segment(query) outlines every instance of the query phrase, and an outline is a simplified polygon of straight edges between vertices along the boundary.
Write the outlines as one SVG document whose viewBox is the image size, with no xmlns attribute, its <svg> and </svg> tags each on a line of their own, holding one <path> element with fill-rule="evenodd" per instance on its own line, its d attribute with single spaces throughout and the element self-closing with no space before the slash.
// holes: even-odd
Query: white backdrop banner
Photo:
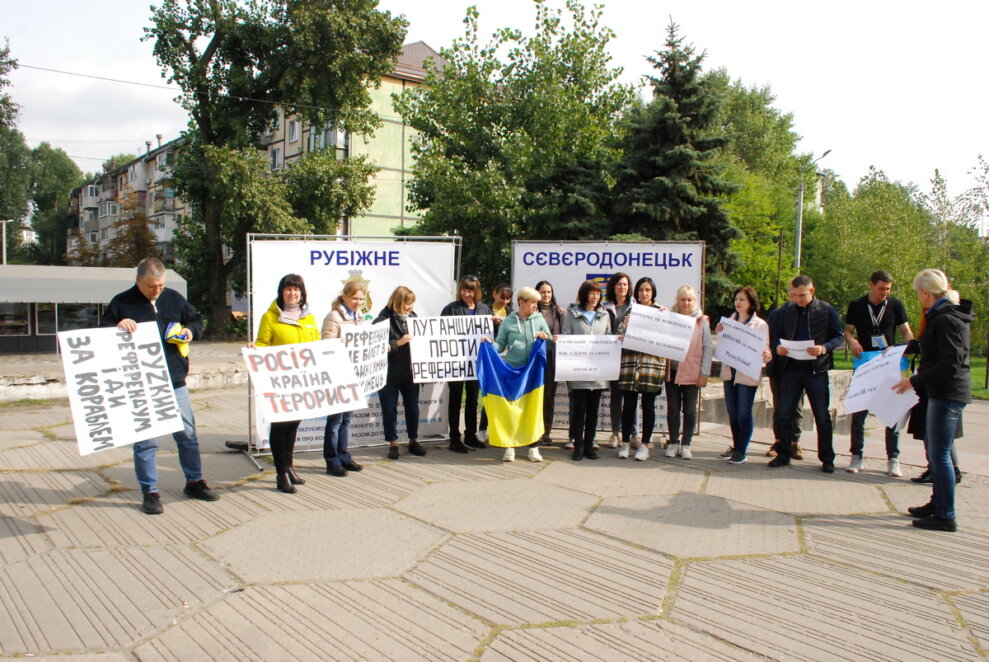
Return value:
<svg viewBox="0 0 989 662">
<path fill-rule="evenodd" d="M 633 305 L 630 310 L 629 320 L 622 343 L 623 348 L 655 356 L 668 358 L 677 361 L 683 361 L 686 356 L 693 333 L 697 323 L 695 318 L 644 305 Z"/>
<path fill-rule="evenodd" d="M 569 425 L 569 400 L 568 387 L 566 383 L 558 383 L 554 405 L 553 427 L 554 431 L 552 435 L 557 442 L 568 435 Z M 663 443 L 668 431 L 667 418 L 667 399 L 665 391 L 655 399 L 655 410 L 656 414 L 654 431 L 652 443 Z M 599 409 L 597 430 L 611 433 L 610 400 L 610 389 L 606 388 L 602 392 Z M 638 429 L 641 433 L 641 399 L 636 416 Z M 618 452 L 608 448 L 609 452 Z"/>
<path fill-rule="evenodd" d="M 657 286 L 656 302 L 667 307 L 672 306 L 676 291 L 681 285 L 692 285 L 702 298 L 705 251 L 703 242 L 680 242 L 644 243 L 622 242 L 514 242 L 512 258 L 512 284 L 515 291 L 524 286 L 533 286 L 545 279 L 553 285 L 557 301 L 565 310 L 568 304 L 576 301 L 579 286 L 586 280 L 595 280 L 604 290 L 609 277 L 618 271 L 629 274 L 633 288 L 638 279 L 645 276 L 651 277 Z"/>
<path fill-rule="evenodd" d="M 621 359 L 621 343 L 617 335 L 559 335 L 555 342 L 556 362 L 555 374 L 558 381 L 613 381 L 618 379 Z"/>
<path fill-rule="evenodd" d="M 132 334 L 116 327 L 64 331 L 57 334 L 79 451 L 83 455 L 135 443 L 179 430 L 183 427 L 156 322 L 137 324 L 137 330 Z"/>
<path fill-rule="evenodd" d="M 410 349 L 414 382 L 419 383 L 454 381 L 476 381 L 476 361 L 481 338 L 485 337 L 493 339 L 493 322 L 490 316 L 440 316 L 409 318 L 409 329 L 411 337 Z"/>
<path fill-rule="evenodd" d="M 452 241 L 397 241 L 349 240 L 329 238 L 289 238 L 252 237 L 249 242 L 250 278 L 248 295 L 250 300 L 252 337 L 256 334 L 261 317 L 276 297 L 277 284 L 285 274 L 294 273 L 301 275 L 305 281 L 309 306 L 320 325 L 347 281 L 357 280 L 367 288 L 365 302 L 360 312 L 366 318 L 374 318 L 385 307 L 392 292 L 401 284 L 408 287 L 416 293 L 415 311 L 420 315 L 436 315 L 454 298 L 456 246 Z M 353 412 L 351 426 L 351 446 L 384 442 L 377 397 L 368 400 L 368 408 Z M 444 407 L 430 401 L 444 399 L 446 390 L 441 383 L 438 389 L 423 388 L 420 397 L 420 437 L 446 433 Z M 322 447 L 324 418 L 302 421 L 297 438 L 297 449 L 302 450 Z M 255 447 L 267 448 L 267 425 L 256 429 Z M 404 421 L 400 405 L 400 434 L 404 434 Z"/>
</svg>

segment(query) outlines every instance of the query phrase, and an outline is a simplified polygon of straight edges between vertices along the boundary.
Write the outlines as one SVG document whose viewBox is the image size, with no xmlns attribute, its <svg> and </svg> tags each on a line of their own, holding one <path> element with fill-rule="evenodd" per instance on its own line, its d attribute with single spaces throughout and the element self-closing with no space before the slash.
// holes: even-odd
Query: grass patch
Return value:
<svg viewBox="0 0 989 662">
<path fill-rule="evenodd" d="M 31 398 L 14 401 L 0 402 L 0 409 L 4 408 L 27 407 L 48 407 L 57 405 L 60 402 L 56 400 L 32 399 Z"/>
</svg>

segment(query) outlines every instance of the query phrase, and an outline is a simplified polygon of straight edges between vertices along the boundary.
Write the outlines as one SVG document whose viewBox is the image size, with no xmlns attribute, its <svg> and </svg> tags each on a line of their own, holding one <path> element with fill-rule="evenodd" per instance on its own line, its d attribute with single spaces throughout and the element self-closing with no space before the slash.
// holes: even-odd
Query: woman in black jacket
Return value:
<svg viewBox="0 0 989 662">
<path fill-rule="evenodd" d="M 961 411 L 971 400 L 970 363 L 970 327 L 973 317 L 960 309 L 958 292 L 950 289 L 946 276 L 939 270 L 929 269 L 919 273 L 914 280 L 914 287 L 921 305 L 926 309 L 925 329 L 919 339 L 910 343 L 908 352 L 919 350 L 921 357 L 917 374 L 899 381 L 893 388 L 900 394 L 912 388 L 926 391 L 927 400 L 925 444 L 933 478 L 933 491 L 930 503 L 908 509 L 915 527 L 932 530 L 955 531 L 957 527 L 955 517 L 955 474 L 950 455 Z"/>
<path fill-rule="evenodd" d="M 397 414 L 398 396 L 402 396 L 406 421 L 409 453 L 416 456 L 424 456 L 427 451 L 418 443 L 419 405 L 419 384 L 414 382 L 412 372 L 408 319 L 416 316 L 413 308 L 416 298 L 413 291 L 401 285 L 393 291 L 387 305 L 373 322 L 389 321 L 389 348 L 386 384 L 379 392 L 385 438 L 389 442 L 388 459 L 399 460 L 397 424 Z"/>
<path fill-rule="evenodd" d="M 459 453 L 467 453 L 474 449 L 483 448 L 487 445 L 477 437 L 478 421 L 477 415 L 479 390 L 478 381 L 449 381 L 448 406 L 447 412 L 450 434 L 449 449 Z M 494 316 L 491 308 L 481 300 L 482 292 L 478 277 L 469 275 L 459 280 L 457 299 L 443 308 L 440 316 L 460 316 L 467 315 Z M 460 425 L 461 401 L 465 390 L 466 398 L 464 405 L 464 437 L 461 436 Z"/>
</svg>

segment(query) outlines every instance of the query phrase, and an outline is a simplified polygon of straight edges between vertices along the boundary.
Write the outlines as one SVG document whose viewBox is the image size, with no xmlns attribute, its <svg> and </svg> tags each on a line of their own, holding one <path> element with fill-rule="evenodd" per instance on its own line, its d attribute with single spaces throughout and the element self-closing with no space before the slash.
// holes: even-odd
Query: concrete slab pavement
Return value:
<svg viewBox="0 0 989 662">
<path fill-rule="evenodd" d="M 724 427 L 707 425 L 694 440 L 694 460 L 670 459 L 655 451 L 647 463 L 616 459 L 616 450 L 603 448 L 599 460 L 574 463 L 560 446 L 543 450 L 544 463 L 502 463 L 499 448 L 458 455 L 432 443 L 426 457 L 386 461 L 383 448 L 357 449 L 365 470 L 340 479 L 325 475 L 319 454 L 299 454 L 296 465 L 307 481 L 294 496 L 275 492 L 271 468 L 259 471 L 244 457 L 223 447 L 223 440 L 247 433 L 242 417 L 243 386 L 192 392 L 202 430 L 205 474 L 223 497 L 213 504 L 184 499 L 173 444 L 162 440 L 163 516 L 142 515 L 127 448 L 78 457 L 62 402 L 0 406 L 0 657 L 107 662 L 126 660 L 812 660 L 989 660 L 989 479 L 980 471 L 981 407 L 966 420 L 967 472 L 958 490 L 959 530 L 956 534 L 916 531 L 902 509 L 927 501 L 930 487 L 885 476 L 880 444 L 863 473 L 823 475 L 812 453 L 792 468 L 770 471 L 755 451 L 747 464 L 731 466 L 716 457 L 727 444 Z"/>
</svg>

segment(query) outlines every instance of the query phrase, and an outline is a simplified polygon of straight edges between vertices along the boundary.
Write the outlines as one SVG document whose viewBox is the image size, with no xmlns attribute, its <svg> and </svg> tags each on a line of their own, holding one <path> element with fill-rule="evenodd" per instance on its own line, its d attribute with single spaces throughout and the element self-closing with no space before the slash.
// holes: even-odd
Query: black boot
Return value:
<svg viewBox="0 0 989 662">
<path fill-rule="evenodd" d="M 410 440 L 408 445 L 409 453 L 415 456 L 426 456 L 426 450 L 422 446 L 417 440 Z"/>
<path fill-rule="evenodd" d="M 458 437 L 456 438 L 451 438 L 449 445 L 449 450 L 459 453 L 465 454 L 469 453 L 471 449 L 463 443 L 463 441 Z"/>
<path fill-rule="evenodd" d="M 911 482 L 920 483 L 932 483 L 933 481 L 930 470 L 926 469 L 921 475 L 911 478 Z M 957 475 L 956 480 L 957 482 Z"/>
<path fill-rule="evenodd" d="M 276 477 L 276 486 L 278 490 L 284 493 L 291 494 L 297 491 L 295 487 L 292 483 L 288 473 L 278 473 Z"/>
<path fill-rule="evenodd" d="M 287 474 L 292 485 L 303 485 L 306 481 L 300 476 L 295 472 L 294 467 L 290 467 L 287 472 Z"/>
</svg>

